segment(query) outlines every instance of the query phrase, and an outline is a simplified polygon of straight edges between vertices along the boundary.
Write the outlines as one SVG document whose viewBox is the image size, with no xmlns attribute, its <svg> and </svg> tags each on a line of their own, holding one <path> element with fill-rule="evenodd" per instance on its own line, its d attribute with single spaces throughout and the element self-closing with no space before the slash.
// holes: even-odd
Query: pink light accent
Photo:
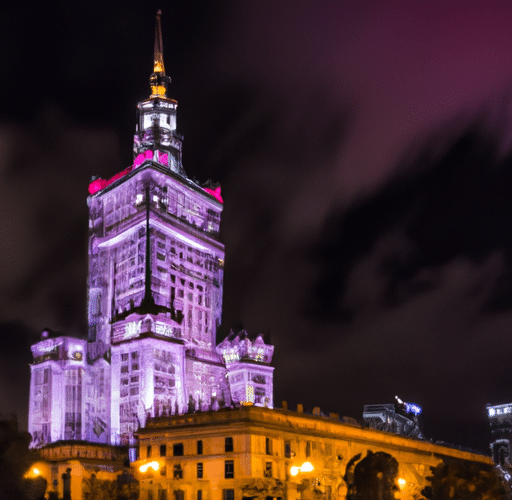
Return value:
<svg viewBox="0 0 512 500">
<path fill-rule="evenodd" d="M 122 171 L 117 173 L 109 179 L 102 179 L 100 178 L 96 179 L 89 184 L 88 190 L 91 195 L 97 192 L 102 190 L 117 180 L 123 177 L 146 161 L 153 159 L 153 150 L 147 150 L 143 153 L 140 153 L 134 160 L 133 164 Z M 168 153 L 159 153 L 159 160 L 163 165 L 168 165 Z"/>
<path fill-rule="evenodd" d="M 168 153 L 160 153 L 159 151 L 159 162 L 163 164 L 164 165 L 168 166 L 169 162 Z"/>
<path fill-rule="evenodd" d="M 221 195 L 221 190 L 220 186 L 214 189 L 208 188 L 203 188 L 205 191 L 211 195 L 221 203 L 223 204 L 223 199 Z"/>
<path fill-rule="evenodd" d="M 107 181 L 103 179 L 95 179 L 90 183 L 88 188 L 89 192 L 91 195 L 105 188 L 107 184 L 106 185 Z"/>
<path fill-rule="evenodd" d="M 91 195 L 105 188 L 117 180 L 121 178 L 133 170 L 133 165 L 123 170 L 124 171 L 119 172 L 109 179 L 107 180 L 99 178 L 91 182 L 88 189 Z"/>
<path fill-rule="evenodd" d="M 145 158 L 144 155 L 144 153 L 140 153 L 135 159 L 133 165 L 134 168 L 137 167 L 143 163 Z"/>
</svg>

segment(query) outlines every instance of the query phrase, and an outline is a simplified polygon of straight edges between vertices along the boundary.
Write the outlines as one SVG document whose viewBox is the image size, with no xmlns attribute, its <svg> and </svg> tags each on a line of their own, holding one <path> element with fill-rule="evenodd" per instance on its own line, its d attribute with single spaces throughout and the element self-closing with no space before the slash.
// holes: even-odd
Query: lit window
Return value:
<svg viewBox="0 0 512 500">
<path fill-rule="evenodd" d="M 230 478 L 234 478 L 234 461 L 232 460 L 226 460 L 225 463 L 225 477 L 226 479 Z"/>
<path fill-rule="evenodd" d="M 271 478 L 272 476 L 272 462 L 266 462 L 265 470 L 264 475 L 264 477 Z"/>
<path fill-rule="evenodd" d="M 183 477 L 183 471 L 181 467 L 181 464 L 175 464 L 174 467 L 173 471 L 173 475 L 174 479 L 182 479 Z"/>
<path fill-rule="evenodd" d="M 233 450 L 233 438 L 231 437 L 226 437 L 225 440 L 225 452 L 232 452 Z"/>
<path fill-rule="evenodd" d="M 223 489 L 223 500 L 235 500 L 234 489 Z"/>
</svg>

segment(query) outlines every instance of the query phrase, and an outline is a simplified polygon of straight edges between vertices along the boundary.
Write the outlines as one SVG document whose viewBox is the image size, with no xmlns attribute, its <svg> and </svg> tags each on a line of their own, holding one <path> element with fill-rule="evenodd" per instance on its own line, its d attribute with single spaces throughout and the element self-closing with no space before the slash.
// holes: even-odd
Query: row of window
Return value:
<svg viewBox="0 0 512 500">
<path fill-rule="evenodd" d="M 224 460 L 224 479 L 234 479 L 234 460 Z M 173 480 L 183 479 L 183 470 L 181 464 L 174 464 L 173 469 Z M 203 474 L 204 470 L 202 461 L 196 464 L 196 475 L 197 479 L 203 479 Z M 270 476 L 265 473 L 265 477 L 272 477 L 271 472 L 272 468 L 270 463 Z M 162 475 L 165 475 L 165 469 L 161 470 Z M 267 469 L 269 466 L 267 462 Z"/>
<path fill-rule="evenodd" d="M 319 443 L 310 441 L 305 441 L 305 457 L 307 458 L 316 455 Z M 292 450 L 291 441 L 287 440 L 284 443 L 284 454 L 285 458 L 292 458 L 296 455 Z M 173 445 L 172 450 L 172 456 L 184 456 L 184 447 L 183 443 L 178 443 Z M 224 452 L 234 452 L 233 438 L 231 437 L 225 437 L 224 442 Z M 265 437 L 265 453 L 268 455 L 273 455 L 273 442 L 271 438 Z M 196 455 L 203 455 L 203 441 L 199 439 L 196 443 Z M 167 454 L 167 447 L 164 443 L 160 448 L 159 452 L 161 457 L 165 457 Z M 332 454 L 332 445 L 327 443 L 325 446 L 325 453 L 329 455 Z M 151 457 L 152 449 L 151 445 L 147 445 L 147 458 Z"/>
<path fill-rule="evenodd" d="M 172 446 L 172 456 L 184 456 L 184 447 L 183 443 L 177 443 Z M 224 452 L 233 452 L 234 450 L 233 437 L 225 437 L 224 442 Z M 265 441 L 265 453 L 272 456 L 273 452 L 272 439 L 266 436 Z M 285 441 L 285 458 L 291 458 L 292 454 L 290 441 Z M 203 441 L 199 439 L 196 443 L 196 455 L 203 455 Z M 167 456 L 167 444 L 161 444 L 159 450 L 160 457 L 164 457 Z M 309 457 L 311 453 L 311 443 L 309 440 L 306 444 L 306 456 Z M 152 446 L 147 444 L 146 451 L 146 457 L 149 458 L 152 454 Z"/>
<path fill-rule="evenodd" d="M 222 500 L 234 500 L 235 496 L 234 489 L 222 489 Z M 172 500 L 185 500 L 185 492 L 182 490 L 174 490 L 172 493 Z M 159 489 L 156 499 L 160 500 L 168 500 L 167 490 Z M 196 500 L 203 500 L 203 492 L 200 488 L 196 493 Z M 155 500 L 154 494 L 152 490 L 148 490 L 148 500 Z"/>
<path fill-rule="evenodd" d="M 184 456 L 184 447 L 183 443 L 177 443 L 172 446 L 173 451 L 172 456 Z M 226 452 L 233 452 L 233 437 L 226 437 L 224 447 Z M 196 455 L 203 455 L 203 441 L 199 439 L 196 443 Z M 159 454 L 161 458 L 167 456 L 167 444 L 162 444 L 159 448 Z M 146 451 L 146 456 L 147 458 L 151 457 L 152 453 L 152 446 L 147 444 Z"/>
</svg>

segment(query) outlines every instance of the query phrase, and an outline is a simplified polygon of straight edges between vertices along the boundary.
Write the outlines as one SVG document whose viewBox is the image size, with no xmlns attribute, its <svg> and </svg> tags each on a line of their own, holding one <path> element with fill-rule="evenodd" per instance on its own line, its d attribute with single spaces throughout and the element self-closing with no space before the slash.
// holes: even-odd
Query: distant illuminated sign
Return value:
<svg viewBox="0 0 512 500">
<path fill-rule="evenodd" d="M 413 415 L 418 415 L 422 413 L 422 408 L 418 405 L 414 403 L 407 403 L 406 401 L 405 406 L 405 411 L 408 413 L 415 414 Z"/>
<path fill-rule="evenodd" d="M 399 405 L 400 411 L 405 411 L 405 413 L 409 413 L 414 415 L 416 416 L 422 413 L 422 408 L 418 405 L 415 403 L 411 403 L 405 402 L 402 400 L 397 396 L 395 396 L 395 400 L 397 405 Z"/>
<path fill-rule="evenodd" d="M 500 406 L 488 407 L 488 413 L 489 417 L 492 417 L 502 415 L 507 415 L 512 414 L 512 405 L 504 405 Z"/>
</svg>

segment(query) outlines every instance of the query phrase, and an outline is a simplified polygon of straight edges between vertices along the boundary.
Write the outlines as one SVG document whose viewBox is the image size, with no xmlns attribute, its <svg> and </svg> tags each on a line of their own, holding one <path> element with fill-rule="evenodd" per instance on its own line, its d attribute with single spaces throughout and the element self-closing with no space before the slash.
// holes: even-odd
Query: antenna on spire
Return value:
<svg viewBox="0 0 512 500">
<path fill-rule="evenodd" d="M 150 78 L 150 84 L 152 92 L 151 97 L 166 97 L 167 86 L 171 81 L 170 77 L 166 76 L 163 58 L 163 48 L 161 24 L 161 19 L 162 11 L 158 10 L 156 17 L 154 54 L 154 67 L 153 72 Z"/>
</svg>

